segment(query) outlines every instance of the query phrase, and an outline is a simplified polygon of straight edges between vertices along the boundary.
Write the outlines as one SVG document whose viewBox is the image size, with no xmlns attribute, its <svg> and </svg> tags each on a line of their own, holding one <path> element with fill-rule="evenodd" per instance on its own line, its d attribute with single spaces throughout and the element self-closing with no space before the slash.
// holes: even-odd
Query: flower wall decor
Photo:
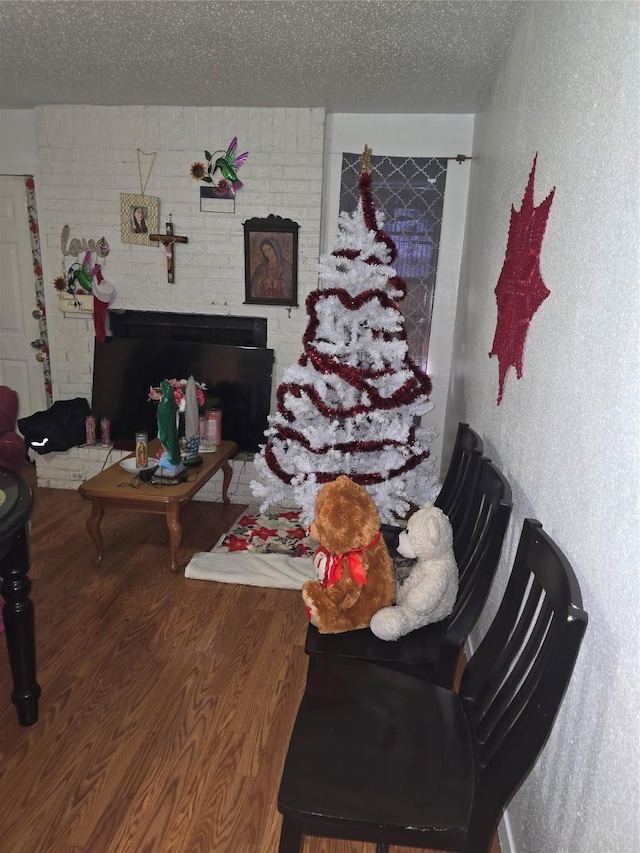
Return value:
<svg viewBox="0 0 640 853">
<path fill-rule="evenodd" d="M 207 161 L 207 165 L 201 162 L 193 162 L 190 171 L 192 178 L 214 186 L 207 188 L 201 187 L 201 195 L 209 197 L 234 198 L 236 192 L 243 187 L 243 183 L 238 178 L 238 171 L 248 157 L 249 151 L 236 155 L 237 147 L 237 137 L 234 137 L 226 150 L 221 149 L 213 153 L 205 151 L 205 157 Z M 219 172 L 219 178 L 215 179 Z"/>
<path fill-rule="evenodd" d="M 53 286 L 57 293 L 59 306 L 62 311 L 83 314 L 93 314 L 97 339 L 102 342 L 105 338 L 105 309 L 115 298 L 115 290 L 102 274 L 102 266 L 98 259 L 104 258 L 109 252 L 108 244 L 104 237 L 96 243 L 90 240 L 82 262 L 76 261 L 71 265 L 66 273 L 59 274 L 54 278 Z M 72 245 L 76 248 L 80 245 L 79 241 L 72 241 Z M 63 230 L 63 245 L 65 238 L 65 229 L 68 234 L 68 225 Z M 95 251 L 96 257 L 95 263 L 92 256 Z M 86 246 L 86 240 L 81 243 Z"/>
</svg>

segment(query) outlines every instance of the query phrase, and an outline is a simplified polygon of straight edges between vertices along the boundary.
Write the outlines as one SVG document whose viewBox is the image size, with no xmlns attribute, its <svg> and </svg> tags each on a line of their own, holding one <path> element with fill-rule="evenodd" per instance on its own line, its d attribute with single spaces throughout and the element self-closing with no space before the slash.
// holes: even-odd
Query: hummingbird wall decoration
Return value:
<svg viewBox="0 0 640 853">
<path fill-rule="evenodd" d="M 191 176 L 206 183 L 213 184 L 215 175 L 219 170 L 221 177 L 217 184 L 220 191 L 230 189 L 233 193 L 242 188 L 243 184 L 238 178 L 238 171 L 248 157 L 249 151 L 236 155 L 237 147 L 237 137 L 233 137 L 225 153 L 222 149 L 211 154 L 208 150 L 204 152 L 207 160 L 207 167 L 200 163 L 194 163 L 191 168 Z M 222 156 L 216 157 L 217 153 Z"/>
</svg>

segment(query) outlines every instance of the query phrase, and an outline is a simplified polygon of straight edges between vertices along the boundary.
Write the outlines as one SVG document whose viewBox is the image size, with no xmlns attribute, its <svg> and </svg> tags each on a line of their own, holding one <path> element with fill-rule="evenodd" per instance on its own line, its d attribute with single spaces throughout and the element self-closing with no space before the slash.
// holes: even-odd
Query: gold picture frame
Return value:
<svg viewBox="0 0 640 853">
<path fill-rule="evenodd" d="M 121 238 L 122 242 L 149 246 L 154 245 L 149 239 L 150 234 L 158 233 L 159 213 L 159 198 L 146 195 L 127 193 L 120 193 L 121 221 Z"/>
</svg>

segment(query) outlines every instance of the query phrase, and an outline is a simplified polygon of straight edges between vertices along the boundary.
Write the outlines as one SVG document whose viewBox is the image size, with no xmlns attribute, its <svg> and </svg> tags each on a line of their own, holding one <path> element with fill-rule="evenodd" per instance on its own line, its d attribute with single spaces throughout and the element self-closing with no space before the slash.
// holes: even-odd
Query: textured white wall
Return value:
<svg viewBox="0 0 640 853">
<path fill-rule="evenodd" d="M 476 122 L 467 227 L 455 345 L 455 371 L 451 387 L 451 422 L 466 419 L 482 434 L 488 453 L 512 483 L 515 508 L 491 610 L 504 586 L 506 569 L 513 557 L 524 516 L 537 517 L 567 555 L 578 575 L 590 621 L 574 676 L 554 730 L 541 760 L 509 808 L 513 853 L 636 853 L 640 848 L 639 814 L 640 744 L 638 723 L 640 622 L 639 603 L 640 361 L 639 210 L 638 149 L 639 129 L 638 20 L 640 7 L 635 3 L 533 3 L 518 22 L 510 49 Z M 509 371 L 502 405 L 496 406 L 498 359 L 489 359 L 496 319 L 494 289 L 503 264 L 511 204 L 519 207 L 536 150 L 538 154 L 535 200 L 538 205 L 554 185 L 556 190 L 541 254 L 541 272 L 551 294 L 532 320 L 525 348 L 522 380 Z"/>
<path fill-rule="evenodd" d="M 474 121 L 473 115 L 404 115 L 335 114 L 326 117 L 325 176 L 323 203 L 322 251 L 332 251 L 338 221 L 342 157 L 344 152 L 359 153 L 367 143 L 376 155 L 423 157 L 445 157 L 471 153 Z M 436 429 L 438 433 L 431 446 L 431 451 L 440 468 L 446 471 L 449 457 L 443 458 L 443 442 L 447 400 L 452 358 L 452 346 L 468 191 L 470 161 L 461 164 L 451 160 L 448 166 L 427 370 L 432 382 L 431 399 L 435 407 L 425 418 L 425 422 Z"/>
<path fill-rule="evenodd" d="M 268 346 L 275 349 L 276 360 L 273 387 L 278 385 L 283 369 L 298 358 L 306 319 L 304 299 L 317 285 L 323 160 L 324 110 L 317 109 L 49 106 L 36 109 L 40 173 L 37 190 L 53 380 L 53 399 L 90 395 L 94 336 L 92 319 L 63 316 L 57 306 L 52 280 L 75 259 L 62 256 L 60 243 L 63 226 L 69 224 L 71 238 L 108 239 L 110 250 L 104 272 L 117 291 L 113 308 L 259 316 L 268 317 Z M 273 214 L 299 222 L 298 308 L 245 305 L 243 222 L 248 218 Z M 159 228 L 162 233 L 171 213 L 176 234 L 187 236 L 189 243 L 175 247 L 175 284 L 168 284 L 164 249 L 120 242 L 120 193 L 141 193 L 137 149 L 157 154 L 145 193 L 160 198 Z M 238 137 L 239 151 L 250 151 L 241 173 L 245 186 L 237 195 L 235 214 L 199 212 L 199 183 L 190 177 L 191 163 L 205 160 L 204 152 L 226 148 L 233 135 Z M 143 183 L 152 158 L 141 156 Z"/>
<path fill-rule="evenodd" d="M 35 126 L 35 115 L 33 110 L 0 110 L 0 174 L 37 174 L 39 162 Z"/>
</svg>

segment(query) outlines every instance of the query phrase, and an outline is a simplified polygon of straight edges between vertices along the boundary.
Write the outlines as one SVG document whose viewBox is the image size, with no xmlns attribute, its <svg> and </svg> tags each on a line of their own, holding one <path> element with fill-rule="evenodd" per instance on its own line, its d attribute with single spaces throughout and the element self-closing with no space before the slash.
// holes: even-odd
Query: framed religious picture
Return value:
<svg viewBox="0 0 640 853">
<path fill-rule="evenodd" d="M 244 222 L 245 262 L 245 304 L 253 304 L 297 306 L 298 223 L 272 214 L 265 218 L 254 218 Z"/>
<path fill-rule="evenodd" d="M 149 239 L 149 235 L 158 232 L 159 210 L 159 198 L 146 195 L 120 193 L 121 221 L 121 242 L 145 245 L 153 245 Z"/>
</svg>

